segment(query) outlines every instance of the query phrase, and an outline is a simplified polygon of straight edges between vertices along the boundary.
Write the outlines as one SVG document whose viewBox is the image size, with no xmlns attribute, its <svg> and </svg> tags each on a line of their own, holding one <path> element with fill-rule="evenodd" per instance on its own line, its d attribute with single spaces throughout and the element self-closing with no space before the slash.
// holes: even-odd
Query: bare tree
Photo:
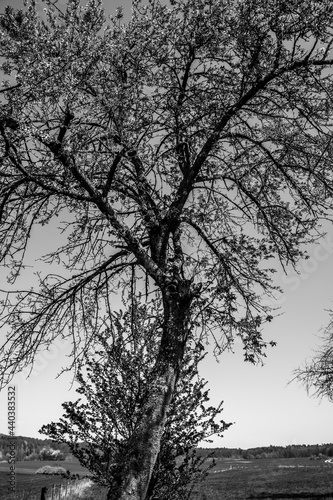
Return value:
<svg viewBox="0 0 333 500">
<path fill-rule="evenodd" d="M 333 403 L 333 319 L 331 319 L 330 323 L 325 329 L 322 336 L 322 345 L 315 353 L 312 359 L 306 362 L 304 366 L 299 368 L 294 372 L 295 376 L 294 380 L 297 380 L 304 385 L 308 393 L 319 398 L 326 398 Z"/>
<path fill-rule="evenodd" d="M 159 317 L 163 319 L 156 340 L 159 349 L 151 375 L 152 382 L 122 464 L 117 500 L 144 499 L 159 449 L 166 418 L 188 343 L 214 343 L 216 355 L 232 345 L 236 334 L 243 340 L 245 359 L 254 363 L 264 355 L 267 343 L 262 336 L 262 324 L 273 317 L 265 299 L 275 293 L 272 279 L 277 257 L 283 265 L 295 265 L 304 254 L 304 244 L 318 237 L 317 220 L 328 215 L 332 202 L 332 149 L 330 128 L 332 113 L 332 48 L 333 6 L 330 1 L 238 0 L 171 0 L 169 6 L 154 0 L 144 3 L 134 0 L 131 22 L 124 23 L 119 9 L 107 28 L 100 0 L 92 0 L 82 9 L 79 0 L 70 0 L 64 13 L 48 0 L 46 14 L 39 14 L 32 0 L 24 11 L 8 8 L 0 20 L 0 44 L 4 79 L 0 115 L 0 218 L 1 263 L 9 269 L 8 279 L 13 283 L 21 271 L 33 227 L 53 222 L 60 213 L 65 222 L 62 227 L 67 240 L 43 259 L 51 266 L 61 262 L 63 269 L 39 275 L 39 287 L 2 296 L 2 326 L 7 334 L 0 353 L 2 382 L 7 383 L 15 372 L 32 363 L 37 351 L 46 347 L 58 336 L 72 338 L 74 365 L 95 337 L 108 328 L 115 294 L 138 296 L 150 306 L 160 304 Z"/>
</svg>

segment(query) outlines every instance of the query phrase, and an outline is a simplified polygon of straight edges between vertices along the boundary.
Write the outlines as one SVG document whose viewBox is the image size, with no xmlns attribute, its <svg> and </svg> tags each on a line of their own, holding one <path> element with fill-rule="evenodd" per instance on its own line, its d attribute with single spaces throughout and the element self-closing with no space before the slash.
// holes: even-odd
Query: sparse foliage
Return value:
<svg viewBox="0 0 333 500">
<path fill-rule="evenodd" d="M 5 77 L 1 91 L 0 120 L 0 256 L 12 285 L 23 270 L 27 248 L 35 226 L 51 224 L 61 215 L 63 238 L 44 259 L 51 271 L 37 275 L 38 285 L 2 296 L 1 326 L 8 332 L 0 352 L 2 382 L 7 383 L 16 371 L 33 362 L 37 350 L 46 348 L 58 335 L 72 340 L 74 366 L 96 336 L 110 329 L 110 319 L 117 308 L 116 294 L 128 295 L 150 307 L 159 303 L 161 321 L 155 339 L 159 350 L 150 375 L 153 381 L 121 467 L 117 500 L 145 499 L 169 408 L 188 344 L 213 343 L 216 355 L 231 347 L 237 334 L 243 342 L 245 359 L 253 363 L 261 359 L 268 343 L 262 336 L 262 325 L 273 318 L 266 297 L 273 301 L 275 258 L 285 265 L 295 265 L 304 255 L 304 245 L 318 236 L 317 220 L 327 216 L 332 206 L 332 46 L 333 4 L 327 0 L 171 0 L 169 4 L 133 0 L 132 19 L 126 24 L 119 9 L 106 27 L 101 1 L 90 0 L 84 9 L 78 0 L 69 0 L 63 13 L 51 0 L 45 0 L 46 11 L 39 14 L 33 0 L 21 11 L 8 7 L 0 20 L 1 69 Z"/>
<path fill-rule="evenodd" d="M 322 345 L 315 353 L 312 359 L 306 363 L 306 365 L 295 370 L 295 378 L 305 386 L 308 393 L 320 398 L 326 398 L 333 403 L 333 318 L 325 329 L 322 338 Z"/>
</svg>

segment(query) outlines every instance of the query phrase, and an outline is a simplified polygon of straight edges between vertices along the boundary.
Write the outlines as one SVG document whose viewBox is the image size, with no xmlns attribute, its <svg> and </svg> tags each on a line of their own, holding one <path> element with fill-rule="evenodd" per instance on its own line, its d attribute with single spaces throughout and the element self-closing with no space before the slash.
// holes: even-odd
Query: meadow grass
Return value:
<svg viewBox="0 0 333 500">
<path fill-rule="evenodd" d="M 270 500 L 277 499 L 304 500 L 308 499 L 317 500 L 333 498 L 333 464 L 327 464 L 322 461 L 311 461 L 305 459 L 261 459 L 250 461 L 219 459 L 205 482 L 195 486 L 191 500 L 250 500 L 261 499 Z M 17 474 L 17 491 L 15 495 L 8 495 L 5 485 L 6 478 L 4 472 L 0 473 L 0 500 L 40 500 L 41 487 L 45 486 L 49 488 L 47 500 L 51 500 L 52 484 L 58 484 L 57 490 L 60 494 L 52 500 L 106 500 L 107 489 L 96 484 L 89 479 L 84 479 L 71 483 L 56 476 L 50 477 L 37 474 Z M 64 485 L 61 490 L 59 484 L 67 485 L 67 494 Z"/>
<path fill-rule="evenodd" d="M 247 463 L 240 461 L 218 461 L 212 472 L 204 483 L 196 486 L 191 500 L 219 500 L 272 499 L 290 498 L 290 500 L 321 499 L 333 498 L 333 466 L 322 462 L 312 462 L 307 459 L 258 459 Z"/>
<path fill-rule="evenodd" d="M 41 488 L 45 486 L 48 488 L 45 500 L 106 500 L 107 489 L 95 484 L 94 482 L 89 479 L 83 479 L 72 483 L 64 482 L 54 483 L 54 478 L 52 483 L 46 479 L 39 484 L 35 484 L 34 487 L 27 487 L 24 482 L 19 482 L 19 489 L 17 489 L 16 493 L 1 493 L 0 500 L 40 500 L 41 492 Z"/>
<path fill-rule="evenodd" d="M 102 488 L 97 486 L 92 480 L 88 479 L 82 479 L 72 484 L 68 484 L 61 485 L 55 489 L 53 496 L 53 500 L 95 500 L 97 497 L 99 500 L 103 500 L 103 497 L 106 496 L 106 490 L 105 495 Z M 49 491 L 46 500 L 52 499 L 52 491 Z"/>
</svg>

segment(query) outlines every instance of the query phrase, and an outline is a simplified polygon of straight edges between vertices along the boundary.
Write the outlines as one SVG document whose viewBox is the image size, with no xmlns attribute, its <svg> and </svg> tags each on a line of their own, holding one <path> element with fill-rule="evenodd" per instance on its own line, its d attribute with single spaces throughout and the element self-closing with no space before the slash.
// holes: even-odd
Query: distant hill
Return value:
<svg viewBox="0 0 333 500">
<path fill-rule="evenodd" d="M 267 447 L 259 447 L 247 449 L 235 448 L 198 448 L 196 453 L 200 456 L 207 456 L 213 453 L 213 457 L 218 458 L 242 458 L 246 460 L 248 459 L 267 458 L 299 458 L 303 457 L 316 459 L 324 457 L 333 457 L 333 443 L 325 444 L 308 445 L 304 444 L 300 445 L 276 446 L 271 445 Z"/>
<path fill-rule="evenodd" d="M 73 458 L 67 445 L 62 443 L 56 444 L 50 439 L 42 439 L 23 436 L 15 436 L 14 438 L 8 435 L 0 433 L 0 460 L 6 460 L 9 449 L 9 442 L 15 439 L 16 447 L 16 461 L 27 460 L 72 460 Z"/>
<path fill-rule="evenodd" d="M 325 444 L 308 445 L 304 444 L 300 445 L 278 446 L 259 447 L 247 449 L 237 448 L 198 448 L 196 453 L 200 456 L 208 456 L 212 454 L 216 458 L 240 458 L 244 459 L 269 458 L 296 458 L 305 457 L 310 458 L 333 457 L 333 443 Z M 15 436 L 16 444 L 16 460 L 74 460 L 67 445 L 62 443 L 56 443 L 49 439 L 45 439 L 33 438 L 25 436 Z M 8 447 L 9 443 L 13 438 L 8 435 L 0 434 L 0 460 L 6 460 L 6 456 L 8 452 Z"/>
</svg>

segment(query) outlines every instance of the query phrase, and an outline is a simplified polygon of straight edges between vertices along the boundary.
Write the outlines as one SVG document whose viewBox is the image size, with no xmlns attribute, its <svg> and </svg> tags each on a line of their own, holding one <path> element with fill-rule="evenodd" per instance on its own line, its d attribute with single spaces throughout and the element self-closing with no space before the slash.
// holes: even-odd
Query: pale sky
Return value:
<svg viewBox="0 0 333 500">
<path fill-rule="evenodd" d="M 201 373 L 209 382 L 211 402 L 217 404 L 224 399 L 224 410 L 220 418 L 236 423 L 225 434 L 223 439 L 217 438 L 211 446 L 248 448 L 268 445 L 309 444 L 333 442 L 333 404 L 326 401 L 320 402 L 307 396 L 306 391 L 296 383 L 288 384 L 293 376 L 293 370 L 304 363 L 305 359 L 311 357 L 314 349 L 320 344 L 319 330 L 329 322 L 328 309 L 333 308 L 333 228 L 329 227 L 330 233 L 320 245 L 309 249 L 310 259 L 301 263 L 299 276 L 291 272 L 286 277 L 280 268 L 275 276 L 277 283 L 284 288 L 285 294 L 277 300 L 276 305 L 281 305 L 281 315 L 264 329 L 264 339 L 277 341 L 277 347 L 268 350 L 265 367 L 253 366 L 242 361 L 242 348 L 240 343 L 235 345 L 235 354 L 225 352 L 217 363 L 211 354 L 203 363 Z M 66 362 L 67 347 L 58 342 L 50 351 L 39 355 L 32 375 L 27 380 L 25 374 L 18 374 L 15 378 L 18 394 L 18 408 L 17 435 L 41 437 L 37 430 L 43 425 L 59 419 L 62 414 L 61 402 L 77 398 L 75 391 L 70 389 L 71 375 L 67 374 L 55 379 L 60 369 Z M 56 233 L 49 228 L 43 228 L 43 238 L 36 231 L 31 243 L 29 257 L 32 263 L 42 250 L 46 252 L 57 239 Z M 0 433 L 7 433 L 7 388 L 0 393 Z M 129 12 L 129 0 L 119 0 L 115 2 L 105 2 L 108 11 L 112 12 L 121 3 L 127 13 Z M 17 0 L 0 0 L 0 13 L 8 3 L 16 8 L 23 4 Z M 25 275 L 26 285 L 30 279 Z M 36 271 L 41 264 L 36 262 Z M 1 331 L 1 340 L 6 333 Z"/>
</svg>

